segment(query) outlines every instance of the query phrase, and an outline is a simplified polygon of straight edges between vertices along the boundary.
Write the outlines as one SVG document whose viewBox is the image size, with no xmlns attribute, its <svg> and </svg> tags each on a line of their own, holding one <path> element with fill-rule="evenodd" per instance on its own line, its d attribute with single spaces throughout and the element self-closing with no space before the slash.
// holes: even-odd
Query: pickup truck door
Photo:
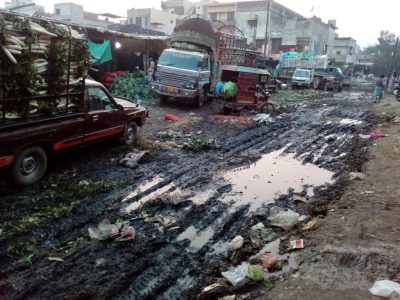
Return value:
<svg viewBox="0 0 400 300">
<path fill-rule="evenodd" d="M 87 86 L 87 94 L 86 92 L 88 107 L 88 126 L 85 135 L 84 141 L 87 142 L 93 141 L 119 134 L 123 132 L 125 127 L 118 119 L 119 113 L 117 104 L 114 101 L 101 86 Z"/>
</svg>

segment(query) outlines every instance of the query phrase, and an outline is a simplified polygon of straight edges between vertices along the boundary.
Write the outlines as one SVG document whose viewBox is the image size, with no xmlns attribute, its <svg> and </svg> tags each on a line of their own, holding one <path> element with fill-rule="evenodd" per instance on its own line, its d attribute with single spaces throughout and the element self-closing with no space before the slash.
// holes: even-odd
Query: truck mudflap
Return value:
<svg viewBox="0 0 400 300">
<path fill-rule="evenodd" d="M 168 86 L 152 82 L 151 84 L 151 88 L 153 92 L 157 93 L 159 95 L 174 97 L 179 98 L 188 98 L 192 99 L 196 97 L 198 95 L 198 91 L 197 90 L 193 90 L 174 87 L 172 86 Z"/>
<path fill-rule="evenodd" d="M 0 159 L 0 168 L 3 168 L 11 166 L 12 162 L 13 162 L 14 156 L 8 155 L 10 156 L 1 156 Z"/>
</svg>

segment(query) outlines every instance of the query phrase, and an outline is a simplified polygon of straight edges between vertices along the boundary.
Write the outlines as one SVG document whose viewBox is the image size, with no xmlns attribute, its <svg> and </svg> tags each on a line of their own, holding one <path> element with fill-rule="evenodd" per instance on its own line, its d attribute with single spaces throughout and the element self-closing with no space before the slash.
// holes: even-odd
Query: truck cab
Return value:
<svg viewBox="0 0 400 300">
<path fill-rule="evenodd" d="M 151 84 L 151 89 L 160 96 L 161 101 L 165 101 L 167 97 L 171 97 L 188 101 L 194 101 L 197 107 L 203 106 L 206 100 L 209 88 L 211 73 L 211 58 L 207 53 L 198 51 L 193 51 L 170 48 L 163 51 L 158 60 L 156 73 Z"/>
<path fill-rule="evenodd" d="M 310 88 L 311 84 L 312 86 L 313 78 L 313 74 L 312 70 L 306 69 L 296 69 L 293 74 L 292 81 L 292 89 L 297 89 L 295 88 L 303 87 Z"/>
</svg>

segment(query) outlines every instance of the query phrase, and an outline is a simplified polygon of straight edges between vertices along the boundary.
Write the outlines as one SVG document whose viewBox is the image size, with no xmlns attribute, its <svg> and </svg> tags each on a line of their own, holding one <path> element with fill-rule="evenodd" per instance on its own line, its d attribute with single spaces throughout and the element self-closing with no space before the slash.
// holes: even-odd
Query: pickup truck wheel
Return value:
<svg viewBox="0 0 400 300">
<path fill-rule="evenodd" d="M 203 106 L 206 100 L 206 95 L 204 90 L 203 88 L 200 92 L 199 96 L 197 96 L 196 100 L 196 104 L 195 102 L 197 108 L 199 108 Z"/>
<path fill-rule="evenodd" d="M 328 81 L 324 82 L 323 86 L 323 90 L 326 91 L 328 91 L 328 82 L 326 82 Z"/>
<path fill-rule="evenodd" d="M 40 180 L 46 172 L 48 160 L 46 152 L 42 148 L 38 146 L 33 146 L 24 149 L 18 154 L 16 159 L 11 169 L 11 175 L 14 182 L 18 185 L 29 185 L 34 183 Z"/>
<path fill-rule="evenodd" d="M 122 141 L 125 145 L 129 146 L 133 145 L 136 139 L 137 133 L 137 126 L 135 122 L 130 122 L 126 127 L 123 137 Z"/>
</svg>

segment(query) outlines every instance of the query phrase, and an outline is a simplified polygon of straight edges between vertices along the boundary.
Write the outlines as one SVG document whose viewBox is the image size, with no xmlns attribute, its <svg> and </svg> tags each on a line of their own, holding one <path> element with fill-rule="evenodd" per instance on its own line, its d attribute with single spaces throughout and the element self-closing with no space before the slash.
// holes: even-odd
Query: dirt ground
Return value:
<svg viewBox="0 0 400 300">
<path fill-rule="evenodd" d="M 240 299 L 373 299 L 367 290 L 376 279 L 398 278 L 400 270 L 398 259 L 398 188 L 396 184 L 398 127 L 393 118 L 400 109 L 400 105 L 391 98 L 380 104 L 372 104 L 370 91 L 361 86 L 338 94 L 310 91 L 280 91 L 273 97 L 280 108 L 270 124 L 256 124 L 249 118 L 218 115 L 216 107 L 211 103 L 199 110 L 187 105 L 152 105 L 149 120 L 142 130 L 134 149 L 149 151 L 149 157 L 135 169 L 123 167 L 118 161 L 131 150 L 111 142 L 99 144 L 52 159 L 48 173 L 40 183 L 23 189 L 11 188 L 7 181 L 7 174 L 2 174 L 0 182 L 0 298 L 9 299 L 212 299 L 235 294 Z M 260 222 L 269 230 L 270 238 L 262 242 L 283 261 L 283 271 L 267 274 L 261 283 L 247 280 L 234 288 L 220 273 L 250 259 L 263 247 L 252 240 L 250 227 Z M 96 227 L 104 218 L 113 223 L 125 222 L 136 230 L 133 242 L 100 241 L 90 239 L 87 229 Z M 274 207 L 293 210 L 309 219 L 317 217 L 319 226 L 315 231 L 305 232 L 301 227 L 308 221 L 302 221 L 287 232 L 268 221 Z M 379 127 L 389 136 L 373 142 L 360 137 Z M 303 237 L 306 248 L 293 252 L 287 252 L 288 241 Z M 229 250 L 228 243 L 239 234 L 244 238 L 243 247 L 236 251 Z M 363 171 L 367 180 L 348 181 L 348 172 Z M 179 115 L 182 119 L 175 123 L 164 119 L 166 113 Z M 221 284 L 218 288 L 204 293 L 203 288 L 217 282 Z"/>
</svg>

